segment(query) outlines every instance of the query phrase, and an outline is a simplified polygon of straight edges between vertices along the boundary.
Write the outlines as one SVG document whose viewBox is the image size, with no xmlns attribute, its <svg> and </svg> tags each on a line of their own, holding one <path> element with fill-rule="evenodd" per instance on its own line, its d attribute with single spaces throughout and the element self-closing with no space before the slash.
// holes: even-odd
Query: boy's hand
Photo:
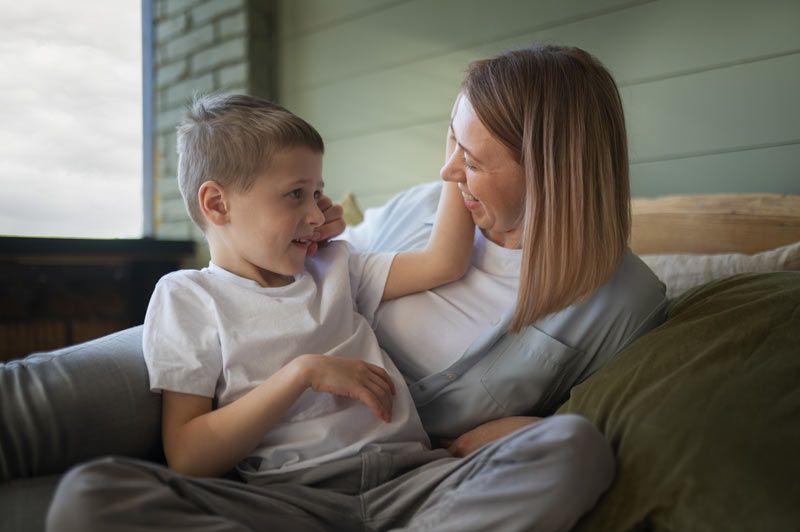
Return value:
<svg viewBox="0 0 800 532">
<path fill-rule="evenodd" d="M 387 422 L 391 422 L 392 402 L 392 397 L 395 393 L 395 387 L 390 377 L 383 368 L 363 361 L 328 355 L 303 355 L 295 359 L 301 368 L 309 386 L 316 391 L 329 393 L 354 399 L 362 402 L 372 410 L 376 416 Z"/>
<path fill-rule="evenodd" d="M 332 200 L 323 194 L 318 200 L 317 205 L 324 215 L 325 219 L 324 224 L 317 228 L 314 234 L 314 241 L 310 243 L 307 252 L 307 256 L 315 256 L 319 245 L 323 245 L 329 240 L 341 234 L 345 229 L 346 225 L 343 216 L 343 210 L 341 206 L 332 202 Z"/>
</svg>

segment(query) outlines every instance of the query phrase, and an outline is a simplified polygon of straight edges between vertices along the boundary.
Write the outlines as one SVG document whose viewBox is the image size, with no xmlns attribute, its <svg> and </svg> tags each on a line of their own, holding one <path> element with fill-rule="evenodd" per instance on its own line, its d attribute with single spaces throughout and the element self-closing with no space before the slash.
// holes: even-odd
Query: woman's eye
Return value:
<svg viewBox="0 0 800 532">
<path fill-rule="evenodd" d="M 474 165 L 470 164 L 466 158 L 466 156 L 465 155 L 462 159 L 465 166 L 468 170 L 472 171 L 476 170 L 476 167 Z"/>
</svg>

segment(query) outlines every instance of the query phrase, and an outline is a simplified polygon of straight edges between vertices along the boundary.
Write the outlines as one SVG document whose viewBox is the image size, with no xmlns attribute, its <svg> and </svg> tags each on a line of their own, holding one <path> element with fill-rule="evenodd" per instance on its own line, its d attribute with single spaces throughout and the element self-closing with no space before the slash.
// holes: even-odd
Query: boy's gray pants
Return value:
<svg viewBox="0 0 800 532">
<path fill-rule="evenodd" d="M 496 532 L 569 530 L 583 513 L 591 509 L 613 480 L 614 464 L 611 449 L 600 433 L 585 419 L 574 415 L 552 416 L 508 435 L 463 458 L 453 458 L 443 449 L 403 454 L 369 452 L 300 471 L 270 476 L 247 483 L 230 479 L 193 477 L 175 473 L 163 465 L 122 457 L 99 458 L 73 468 L 60 482 L 47 516 L 47 531 L 187 531 L 358 531 L 373 530 L 492 531 Z"/>
</svg>

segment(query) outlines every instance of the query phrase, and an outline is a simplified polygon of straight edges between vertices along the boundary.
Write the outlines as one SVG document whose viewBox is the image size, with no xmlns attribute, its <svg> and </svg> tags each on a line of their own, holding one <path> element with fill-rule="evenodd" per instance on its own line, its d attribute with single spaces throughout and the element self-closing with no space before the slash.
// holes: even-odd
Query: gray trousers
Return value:
<svg viewBox="0 0 800 532">
<path fill-rule="evenodd" d="M 375 531 L 379 530 L 450 531 L 568 531 L 581 515 L 594 506 L 613 478 L 614 460 L 608 443 L 588 421 L 576 415 L 552 416 L 499 439 L 464 458 L 453 458 L 443 449 L 395 455 L 369 452 L 309 469 L 261 478 L 247 483 L 231 479 L 194 477 L 175 473 L 163 465 L 122 457 L 106 457 L 81 464 L 66 473 L 58 487 L 46 519 L 48 531 L 78 532 L 180 530 L 207 531 Z"/>
</svg>

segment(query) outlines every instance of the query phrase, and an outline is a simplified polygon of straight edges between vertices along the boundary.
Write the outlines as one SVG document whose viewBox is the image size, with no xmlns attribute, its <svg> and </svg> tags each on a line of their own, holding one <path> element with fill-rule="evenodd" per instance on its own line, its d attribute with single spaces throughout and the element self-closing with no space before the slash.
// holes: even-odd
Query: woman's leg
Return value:
<svg viewBox="0 0 800 532">
<path fill-rule="evenodd" d="M 183 530 L 225 532 L 261 530 L 325 531 L 334 526 L 341 530 L 361 530 L 361 524 L 357 497 L 302 485 L 289 483 L 256 485 L 226 479 L 193 477 L 179 474 L 160 464 L 122 457 L 105 457 L 77 466 L 65 474 L 57 489 L 46 520 L 47 530 L 63 532 L 80 531 L 166 531 Z"/>
<path fill-rule="evenodd" d="M 442 460 L 409 473 L 373 490 L 366 495 L 368 518 L 380 528 L 420 531 L 455 532 L 498 530 L 505 532 L 524 531 L 566 531 L 573 527 L 580 516 L 592 508 L 614 478 L 614 459 L 610 447 L 601 434 L 584 418 L 574 415 L 562 415 L 548 418 L 510 434 L 459 460 Z"/>
</svg>

